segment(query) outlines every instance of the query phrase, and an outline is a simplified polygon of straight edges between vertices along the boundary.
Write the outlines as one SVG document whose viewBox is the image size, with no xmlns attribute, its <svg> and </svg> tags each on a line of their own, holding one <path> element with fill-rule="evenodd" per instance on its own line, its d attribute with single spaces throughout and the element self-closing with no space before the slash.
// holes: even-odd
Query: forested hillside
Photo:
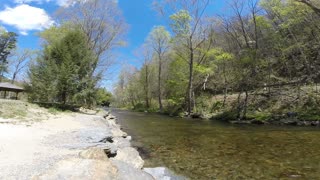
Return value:
<svg viewBox="0 0 320 180">
<path fill-rule="evenodd" d="M 163 18 L 169 18 L 168 26 L 160 26 L 154 27 L 138 52 L 143 65 L 140 69 L 128 66 L 123 68 L 114 92 L 115 96 L 114 105 L 145 111 L 158 111 L 174 115 L 185 112 L 189 116 L 199 114 L 213 116 L 220 118 L 226 117 L 230 120 L 235 119 L 239 120 L 254 119 L 262 120 L 271 119 L 277 116 L 296 116 L 301 119 L 312 120 L 319 120 L 320 116 L 318 90 L 320 63 L 320 2 L 313 0 L 269 0 L 227 1 L 224 13 L 216 15 L 209 15 L 216 13 L 210 12 L 211 0 L 200 0 L 196 1 L 154 1 L 154 7 L 159 11 Z"/>
</svg>

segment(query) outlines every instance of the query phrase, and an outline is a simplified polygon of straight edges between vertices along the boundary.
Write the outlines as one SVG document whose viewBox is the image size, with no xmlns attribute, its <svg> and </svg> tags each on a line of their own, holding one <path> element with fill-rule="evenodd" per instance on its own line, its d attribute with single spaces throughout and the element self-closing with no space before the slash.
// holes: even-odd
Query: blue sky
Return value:
<svg viewBox="0 0 320 180">
<path fill-rule="evenodd" d="M 0 26 L 4 27 L 6 30 L 16 32 L 19 34 L 18 44 L 19 48 L 40 49 L 40 39 L 36 36 L 37 32 L 41 31 L 51 26 L 54 22 L 53 13 L 61 6 L 67 5 L 67 0 L 0 0 Z M 118 59 L 118 65 L 114 67 L 111 82 L 115 82 L 121 64 L 130 64 L 139 67 L 142 63 L 134 56 L 134 51 L 141 45 L 152 28 L 156 25 L 166 25 L 168 24 L 165 18 L 159 16 L 151 7 L 152 0 L 118 0 L 119 6 L 124 16 L 129 27 L 127 34 L 126 33 L 127 46 L 122 48 L 117 49 Z M 211 14 L 219 12 L 221 10 L 222 0 L 217 0 L 216 3 L 211 4 L 208 10 Z"/>
</svg>

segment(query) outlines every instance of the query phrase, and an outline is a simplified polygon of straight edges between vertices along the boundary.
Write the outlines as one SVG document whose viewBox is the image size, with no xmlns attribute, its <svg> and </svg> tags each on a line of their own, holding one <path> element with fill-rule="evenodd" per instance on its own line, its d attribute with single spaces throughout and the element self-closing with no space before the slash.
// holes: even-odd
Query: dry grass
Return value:
<svg viewBox="0 0 320 180">
<path fill-rule="evenodd" d="M 0 99 L 0 117 L 7 120 L 14 121 L 39 121 L 48 119 L 48 118 L 53 115 L 47 110 L 48 109 L 42 108 L 37 105 L 22 101 L 16 100 L 12 100 Z"/>
</svg>

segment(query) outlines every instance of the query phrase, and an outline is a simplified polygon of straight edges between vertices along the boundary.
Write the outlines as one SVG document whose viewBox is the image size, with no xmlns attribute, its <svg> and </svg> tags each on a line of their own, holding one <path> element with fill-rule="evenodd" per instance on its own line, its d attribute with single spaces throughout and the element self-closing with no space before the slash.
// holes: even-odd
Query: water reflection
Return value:
<svg viewBox="0 0 320 180">
<path fill-rule="evenodd" d="M 125 131 L 133 136 L 133 145 L 140 147 L 145 154 L 145 166 L 166 166 L 175 171 L 192 179 L 288 179 L 292 178 L 305 179 L 320 179 L 320 132 L 318 128 L 293 127 L 257 126 L 236 126 L 223 123 L 201 120 L 172 118 L 160 115 L 114 110 L 112 112 L 119 117 L 119 121 Z"/>
</svg>

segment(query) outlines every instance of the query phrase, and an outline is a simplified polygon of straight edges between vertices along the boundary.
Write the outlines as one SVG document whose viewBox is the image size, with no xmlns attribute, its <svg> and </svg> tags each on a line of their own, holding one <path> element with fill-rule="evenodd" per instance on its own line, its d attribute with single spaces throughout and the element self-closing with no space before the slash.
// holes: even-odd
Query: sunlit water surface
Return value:
<svg viewBox="0 0 320 180">
<path fill-rule="evenodd" d="M 166 166 L 177 173 L 193 179 L 289 179 L 293 178 L 298 179 L 320 179 L 320 128 L 261 126 L 240 126 L 232 125 L 220 122 L 206 120 L 173 118 L 162 115 L 154 114 L 132 112 L 112 109 L 112 113 L 117 116 L 123 129 L 133 137 L 133 145 L 139 148 L 144 159 L 146 167 Z"/>
</svg>

